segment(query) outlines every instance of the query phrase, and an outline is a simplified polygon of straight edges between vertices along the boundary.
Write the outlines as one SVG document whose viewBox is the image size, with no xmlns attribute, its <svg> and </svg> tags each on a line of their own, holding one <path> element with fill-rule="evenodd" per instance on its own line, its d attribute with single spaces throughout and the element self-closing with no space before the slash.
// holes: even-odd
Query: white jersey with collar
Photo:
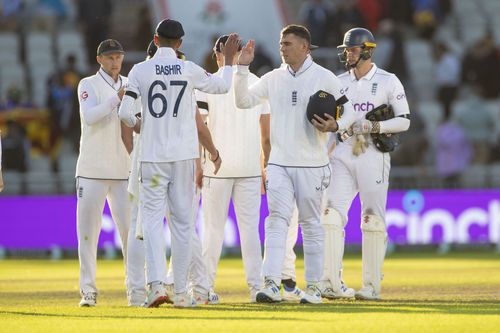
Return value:
<svg viewBox="0 0 500 333">
<path fill-rule="evenodd" d="M 128 93 L 136 94 L 142 100 L 141 155 L 138 160 L 148 162 L 171 162 L 197 158 L 199 154 L 197 129 L 195 119 L 196 106 L 193 97 L 193 90 L 198 89 L 211 93 L 224 93 L 229 90 L 232 78 L 232 70 L 230 66 L 225 66 L 222 72 L 222 78 L 208 73 L 203 69 L 192 62 L 178 59 L 174 50 L 167 47 L 161 47 L 152 58 L 135 65 L 129 73 Z M 125 117 L 131 117 L 131 110 L 125 110 Z"/>
<path fill-rule="evenodd" d="M 308 56 L 302 66 L 297 72 L 293 72 L 288 66 L 283 66 L 266 74 L 254 84 L 248 87 L 246 78 L 248 74 L 248 66 L 239 66 L 235 78 L 235 90 L 236 100 L 239 107 L 249 108 L 266 101 L 270 104 L 271 126 L 270 124 L 271 150 L 269 163 L 282 166 L 299 167 L 320 167 L 328 164 L 327 147 L 328 136 L 315 128 L 307 119 L 306 111 L 310 96 L 320 90 L 332 93 L 337 100 L 343 96 L 339 79 L 330 71 L 313 62 L 312 58 Z M 352 107 L 349 101 L 346 105 L 346 120 L 352 113 Z M 341 128 L 350 126 L 353 121 L 345 121 Z"/>
<path fill-rule="evenodd" d="M 342 91 L 352 103 L 355 111 L 356 119 L 364 119 L 366 114 L 382 104 L 386 104 L 392 106 L 395 117 L 411 113 L 410 112 L 404 88 L 399 79 L 393 74 L 379 68 L 373 62 L 373 66 L 367 74 L 358 80 L 355 75 L 353 70 L 344 73 L 338 76 L 342 84 Z M 344 142 L 351 144 L 354 142 L 354 138 L 352 137 Z"/>
<path fill-rule="evenodd" d="M 213 163 L 206 163 L 204 170 L 204 175 L 209 177 L 222 178 L 261 177 L 261 140 L 260 119 L 262 114 L 269 114 L 269 107 L 268 103 L 263 103 L 251 109 L 246 110 L 238 109 L 235 104 L 234 95 L 234 89 L 233 85 L 228 93 L 219 95 L 207 94 L 199 91 L 195 91 L 197 101 L 202 103 L 199 104 L 200 113 L 208 116 L 208 120 L 207 124 L 212 136 L 213 141 L 219 152 L 223 160 L 221 167 L 215 176 Z M 250 72 L 249 77 L 249 84 L 255 83 L 259 78 Z M 205 107 L 203 103 L 207 103 Z M 234 65 L 233 70 L 236 69 Z"/>
<path fill-rule="evenodd" d="M 78 86 L 78 93 L 80 108 L 81 128 L 80 151 L 76 168 L 76 176 L 95 179 L 102 179 L 127 180 L 130 167 L 130 158 L 121 138 L 121 123 L 117 112 L 120 101 L 117 92 L 127 81 L 127 77 L 120 76 L 116 82 L 101 68 L 96 74 L 82 79 Z"/>
</svg>

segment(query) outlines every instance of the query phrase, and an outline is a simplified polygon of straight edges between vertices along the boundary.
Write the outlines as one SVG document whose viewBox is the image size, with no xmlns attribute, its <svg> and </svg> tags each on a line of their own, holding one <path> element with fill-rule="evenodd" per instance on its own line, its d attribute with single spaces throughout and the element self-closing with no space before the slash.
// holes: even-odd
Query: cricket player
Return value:
<svg viewBox="0 0 500 333">
<path fill-rule="evenodd" d="M 246 279 L 250 294 L 250 302 L 255 302 L 257 293 L 262 287 L 261 271 L 262 267 L 262 257 L 259 233 L 262 175 L 261 150 L 262 148 L 264 164 L 268 159 L 271 148 L 269 138 L 269 126 L 270 120 L 268 103 L 262 103 L 249 110 L 241 110 L 236 107 L 234 99 L 234 87 L 226 94 L 213 95 L 201 93 L 197 93 L 197 99 L 202 113 L 206 115 L 208 122 L 208 126 L 214 138 L 215 143 L 224 158 L 224 163 L 216 175 L 210 165 L 205 166 L 202 191 L 204 222 L 203 257 L 207 267 L 211 288 L 214 288 L 216 274 L 224 239 L 224 229 L 228 214 L 229 203 L 232 198 L 236 214 L 241 243 L 242 257 L 246 274 Z M 225 59 L 222 50 L 229 36 L 224 34 L 218 38 L 213 49 L 220 72 L 226 64 L 235 67 L 239 53 L 232 59 Z M 258 80 L 256 75 L 249 73 L 249 80 L 252 84 Z"/>
<path fill-rule="evenodd" d="M 119 110 L 120 119 L 132 128 L 138 121 L 131 107 L 136 99 L 141 96 L 142 106 L 141 118 L 140 185 L 140 212 L 143 225 L 146 259 L 147 282 L 149 286 L 148 296 L 146 302 L 150 307 L 158 306 L 168 300 L 163 283 L 166 275 L 166 262 L 162 229 L 166 201 L 171 213 L 169 226 L 172 234 L 172 262 L 174 266 L 174 307 L 190 307 L 196 305 L 187 290 L 187 278 L 191 254 L 191 239 L 194 226 L 191 209 L 195 193 L 194 182 L 194 160 L 199 157 L 198 139 L 193 94 L 193 89 L 198 89 L 210 93 L 225 93 L 230 89 L 232 78 L 232 68 L 226 65 L 220 77 L 208 74 L 196 64 L 178 59 L 175 50 L 181 46 L 184 31 L 180 22 L 166 18 L 157 25 L 154 40 L 159 49 L 152 58 L 135 65 L 130 72 L 128 88 Z M 230 60 L 236 53 L 239 41 L 237 35 L 231 35 L 225 49 L 225 56 Z M 208 158 L 215 163 L 221 158 L 217 150 L 211 150 Z"/>
<path fill-rule="evenodd" d="M 127 188 L 127 182 L 130 164 L 129 152 L 132 133 L 126 126 L 122 126 L 118 116 L 117 110 L 123 96 L 127 78 L 120 75 L 124 54 L 123 48 L 117 40 L 109 39 L 100 43 L 97 50 L 97 61 L 101 67 L 97 73 L 80 81 L 78 88 L 82 134 L 81 132 L 80 151 L 76 168 L 78 252 L 80 263 L 80 290 L 82 298 L 79 306 L 95 306 L 98 292 L 96 285 L 96 261 L 98 238 L 101 229 L 103 208 L 107 199 L 113 218 L 117 226 L 122 244 L 124 263 L 127 263 L 127 247 L 134 251 L 134 246 L 141 246 L 138 241 L 127 245 L 127 236 L 130 225 L 130 209 Z M 130 283 L 138 277 L 126 275 L 127 292 L 130 292 Z"/>
<path fill-rule="evenodd" d="M 352 127 L 352 137 L 348 133 L 333 152 L 331 160 L 333 186 L 327 189 L 327 206 L 324 213 L 323 222 L 327 232 L 325 264 L 325 273 L 320 284 L 323 296 L 330 298 L 351 298 L 371 300 L 380 300 L 383 261 L 386 250 L 387 240 L 385 216 L 390 166 L 389 150 L 384 148 L 377 136 L 382 135 L 391 141 L 395 133 L 405 132 L 410 125 L 408 104 L 403 86 L 396 76 L 379 68 L 371 61 L 376 44 L 372 32 L 363 28 L 354 28 L 345 33 L 342 45 L 338 46 L 341 60 L 348 71 L 339 76 L 343 91 L 353 103 L 356 116 L 356 120 Z M 342 281 L 342 260 L 344 249 L 344 228 L 347 222 L 347 214 L 353 200 L 359 191 L 362 208 L 361 228 L 362 234 L 362 288 L 354 294 L 352 289 L 346 287 Z M 393 116 L 379 121 L 366 120 L 367 113 L 385 104 L 393 109 Z"/>
<path fill-rule="evenodd" d="M 265 279 L 265 286 L 256 296 L 257 302 L 278 302 L 282 300 L 279 289 L 284 258 L 288 227 L 296 203 L 304 242 L 305 276 L 307 283 L 304 296 L 299 300 L 303 303 L 321 303 L 321 295 L 318 285 L 323 271 L 324 233 L 320 222 L 322 193 L 330 184 L 330 172 L 326 143 L 328 138 L 326 133 L 318 130 L 307 120 L 306 111 L 309 98 L 319 90 L 323 90 L 333 95 L 339 104 L 343 103 L 345 111 L 343 117 L 338 122 L 330 115 L 324 125 L 327 131 L 345 130 L 351 126 L 354 116 L 353 107 L 341 91 L 340 81 L 333 73 L 315 63 L 310 55 L 311 45 L 310 33 L 305 27 L 298 25 L 289 25 L 281 31 L 280 52 L 285 65 L 266 74 L 253 85 L 248 85 L 248 66 L 254 58 L 254 41 L 250 40 L 242 49 L 235 78 L 235 93 L 236 105 L 240 108 L 251 108 L 265 101 L 269 102 L 271 110 L 271 152 L 267 169 L 267 193 L 269 213 L 265 227 L 265 252 L 262 271 Z"/>
<path fill-rule="evenodd" d="M 210 289 L 205 264 L 202 259 L 201 241 L 193 228 L 192 249 L 192 254 L 189 271 L 189 289 L 196 304 L 219 304 L 219 296 Z M 132 169 L 129 181 L 129 187 L 128 189 L 133 201 L 132 206 L 132 219 L 129 237 L 143 239 L 142 228 L 142 224 L 138 217 L 140 216 L 138 212 L 139 202 L 139 176 L 138 171 L 139 163 L 138 159 L 140 147 L 139 133 L 135 133 L 134 138 L 134 149 L 132 153 Z M 209 130 L 203 121 L 198 111 L 196 116 L 198 133 L 200 138 L 205 136 L 210 146 L 208 150 L 215 151 Z M 168 302 L 173 302 L 174 296 L 173 267 L 170 260 L 169 268 L 165 282 L 165 290 L 168 298 Z M 196 182 L 197 187 L 192 209 L 193 213 L 192 219 L 195 219 L 199 208 L 201 181 L 201 176 Z M 141 257 L 142 262 L 143 280 L 136 286 L 146 293 L 146 286 L 144 270 L 145 258 L 145 254 L 142 250 L 141 253 L 133 254 Z M 147 51 L 147 60 L 154 56 L 157 50 L 154 40 L 150 42 Z M 196 176 L 202 174 L 200 158 L 198 158 L 195 163 L 196 169 Z M 177 57 L 185 61 L 185 54 L 179 50 L 176 50 Z M 140 303 L 128 304 L 135 306 L 147 306 L 150 304 L 144 303 L 145 296 Z M 221 163 L 221 159 L 218 159 L 214 168 L 219 170 Z M 169 220 L 168 206 L 165 209 L 165 215 Z M 133 255 L 129 254 L 129 258 Z"/>
</svg>

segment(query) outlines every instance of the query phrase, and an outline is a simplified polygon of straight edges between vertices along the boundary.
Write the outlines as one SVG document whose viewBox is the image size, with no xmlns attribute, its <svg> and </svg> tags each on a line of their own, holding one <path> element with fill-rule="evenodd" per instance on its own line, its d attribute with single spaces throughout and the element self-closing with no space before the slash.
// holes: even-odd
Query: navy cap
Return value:
<svg viewBox="0 0 500 333">
<path fill-rule="evenodd" d="M 214 47 L 214 51 L 220 53 L 221 51 L 221 42 L 224 46 L 227 41 L 229 37 L 229 35 L 223 35 L 219 37 L 215 43 Z M 238 48 L 238 51 L 241 51 L 242 47 L 241 42 Z"/>
<path fill-rule="evenodd" d="M 122 53 L 123 55 L 124 51 L 122 45 L 116 40 L 112 39 L 108 39 L 103 41 L 99 44 L 99 45 L 97 49 L 97 55 L 102 55 L 114 53 Z"/>
<path fill-rule="evenodd" d="M 336 114 L 337 108 L 337 102 L 334 96 L 331 94 L 322 90 L 320 90 L 313 94 L 310 98 L 307 106 L 306 113 L 307 117 L 310 122 L 314 119 L 314 115 L 317 115 L 326 120 L 324 114 L 326 113 L 337 119 L 338 119 Z"/>
<path fill-rule="evenodd" d="M 181 24 L 181 23 L 175 20 L 169 19 L 163 19 L 157 26 L 155 31 L 158 36 L 171 39 L 179 39 L 183 37 L 185 33 Z"/>
</svg>

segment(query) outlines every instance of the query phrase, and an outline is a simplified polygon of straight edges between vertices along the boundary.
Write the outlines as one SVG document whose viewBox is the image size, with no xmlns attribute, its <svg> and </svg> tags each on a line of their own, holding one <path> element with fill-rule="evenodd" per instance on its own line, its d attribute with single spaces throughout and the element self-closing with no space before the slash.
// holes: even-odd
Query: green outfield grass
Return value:
<svg viewBox="0 0 500 333">
<path fill-rule="evenodd" d="M 0 260 L 0 332 L 131 332 L 135 331 L 154 332 L 270 332 L 275 333 L 305 332 L 448 332 L 500 332 L 500 255 L 491 253 L 466 253 L 441 256 L 433 254 L 407 254 L 393 255 L 386 259 L 383 287 L 383 301 L 376 302 L 356 301 L 326 301 L 320 305 L 306 305 L 287 303 L 273 305 L 249 304 L 241 259 L 226 259 L 221 262 L 216 288 L 222 299 L 222 304 L 215 306 L 203 306 L 193 309 L 174 309 L 169 304 L 156 309 L 127 308 L 123 278 L 123 267 L 120 261 L 98 261 L 98 285 L 101 291 L 96 308 L 79 308 L 78 277 L 78 262 L 74 260 L 53 261 L 31 260 Z M 360 256 L 347 256 L 345 263 L 345 280 L 351 287 L 359 288 L 361 283 Z M 303 286 L 303 261 L 298 261 L 299 285 Z"/>
</svg>

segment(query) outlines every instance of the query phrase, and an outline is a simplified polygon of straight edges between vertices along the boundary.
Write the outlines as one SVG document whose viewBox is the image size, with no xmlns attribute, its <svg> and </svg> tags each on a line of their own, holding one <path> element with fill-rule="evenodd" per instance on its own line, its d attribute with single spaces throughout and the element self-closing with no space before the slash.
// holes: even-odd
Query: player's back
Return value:
<svg viewBox="0 0 500 333">
<path fill-rule="evenodd" d="M 158 162 L 170 162 L 194 158 L 198 157 L 198 141 L 195 120 L 195 108 L 192 98 L 192 84 L 186 62 L 177 58 L 174 51 L 169 48 L 162 48 L 154 57 L 135 66 L 131 72 L 135 79 L 134 83 L 139 90 L 142 100 L 142 117 L 141 140 L 142 146 L 141 161 Z"/>
<path fill-rule="evenodd" d="M 196 92 L 198 101 L 206 102 L 207 110 L 200 106 L 200 113 L 208 115 L 208 127 L 211 133 L 213 141 L 223 158 L 223 163 L 216 176 L 214 173 L 214 166 L 210 163 L 206 164 L 204 170 L 204 176 L 222 178 L 245 177 L 255 177 L 261 175 L 261 135 L 260 124 L 261 114 L 269 114 L 269 107 L 267 102 L 246 110 L 238 109 L 235 104 L 234 90 L 232 86 L 230 90 L 227 94 L 219 95 Z M 250 85 L 259 79 L 253 74 L 249 74 L 249 79 Z"/>
<path fill-rule="evenodd" d="M 231 83 L 232 70 L 228 65 L 221 77 L 211 76 L 199 66 L 191 62 L 178 59 L 174 49 L 167 47 L 160 47 L 154 56 L 150 59 L 134 66 L 129 75 L 129 86 L 126 93 L 142 97 L 142 117 L 141 140 L 142 146 L 141 161 L 156 162 L 171 162 L 195 158 L 199 156 L 198 141 L 195 118 L 196 106 L 193 97 L 193 89 L 199 89 L 208 93 L 224 93 L 228 91 Z"/>
</svg>

